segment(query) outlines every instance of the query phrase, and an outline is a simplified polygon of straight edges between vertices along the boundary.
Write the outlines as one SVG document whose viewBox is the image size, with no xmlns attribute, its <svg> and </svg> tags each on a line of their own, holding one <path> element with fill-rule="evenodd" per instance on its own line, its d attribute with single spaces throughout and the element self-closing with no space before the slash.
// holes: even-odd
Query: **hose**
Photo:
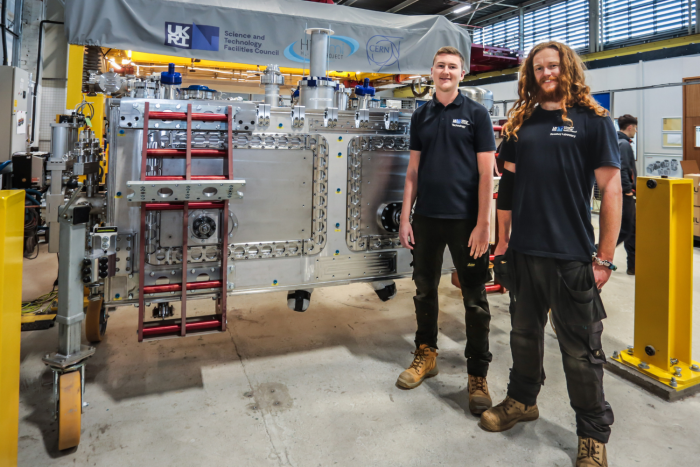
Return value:
<svg viewBox="0 0 700 467">
<path fill-rule="evenodd" d="M 13 161 L 10 159 L 4 162 L 0 163 L 0 172 L 3 172 L 1 171 Z"/>
<path fill-rule="evenodd" d="M 38 200 L 31 196 L 30 195 L 29 193 L 26 193 L 26 199 L 28 200 L 35 205 L 40 206 L 41 206 L 41 204 Z"/>
</svg>

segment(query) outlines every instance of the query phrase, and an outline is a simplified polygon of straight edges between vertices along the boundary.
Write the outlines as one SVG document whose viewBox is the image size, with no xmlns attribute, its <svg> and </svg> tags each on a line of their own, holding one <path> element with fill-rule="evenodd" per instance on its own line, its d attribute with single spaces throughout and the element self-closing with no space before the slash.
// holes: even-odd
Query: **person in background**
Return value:
<svg viewBox="0 0 700 467">
<path fill-rule="evenodd" d="M 627 275 L 635 275 L 635 251 L 636 229 L 636 202 L 635 198 L 637 173 L 635 156 L 631 146 L 631 141 L 637 133 L 638 122 L 636 117 L 626 114 L 618 118 L 619 131 L 617 133 L 621 159 L 621 179 L 623 195 L 621 230 L 617 241 L 617 245 L 624 242 L 624 247 L 627 253 Z"/>
<path fill-rule="evenodd" d="M 465 310 L 467 343 L 464 355 L 467 359 L 469 406 L 471 413 L 479 415 L 492 405 L 486 378 L 492 355 L 489 350 L 490 311 L 484 284 L 490 279 L 489 264 L 490 213 L 493 196 L 493 180 L 495 141 L 492 123 L 486 107 L 460 94 L 458 87 L 465 74 L 463 55 L 455 47 L 442 47 L 435 54 L 431 74 L 436 87 L 433 99 L 417 109 L 412 116 L 410 130 L 410 157 L 406 175 L 399 234 L 402 245 L 412 251 L 416 294 L 414 298 L 417 324 L 414 359 L 409 368 L 401 373 L 396 383 L 400 388 L 411 389 L 417 387 L 425 378 L 437 375 L 438 293 L 444 250 L 448 246 L 459 277 Z M 410 216 L 415 201 L 412 223 Z"/>
<path fill-rule="evenodd" d="M 620 175 L 620 156 L 614 125 L 606 110 L 593 99 L 585 82 L 584 67 L 580 58 L 569 46 L 552 41 L 536 45 L 521 65 L 518 87 L 519 98 L 509 113 L 509 119 L 503 129 L 504 142 L 499 156 L 505 163 L 497 201 L 499 241 L 494 255 L 505 255 L 504 271 L 512 292 L 510 345 L 513 361 L 506 399 L 481 415 L 481 426 L 488 431 L 499 432 L 538 418 L 537 397 L 544 382 L 544 331 L 550 307 L 562 357 L 570 403 L 575 412 L 578 440 L 577 467 L 608 467 L 606 447 L 614 418 L 603 389 L 603 366 L 606 361 L 602 346 L 603 320 L 606 316 L 599 291 L 606 283 L 615 267 L 612 262 L 620 227 L 622 197 Z M 602 192 L 600 215 L 600 246 L 595 250 L 590 204 L 594 180 Z"/>
</svg>

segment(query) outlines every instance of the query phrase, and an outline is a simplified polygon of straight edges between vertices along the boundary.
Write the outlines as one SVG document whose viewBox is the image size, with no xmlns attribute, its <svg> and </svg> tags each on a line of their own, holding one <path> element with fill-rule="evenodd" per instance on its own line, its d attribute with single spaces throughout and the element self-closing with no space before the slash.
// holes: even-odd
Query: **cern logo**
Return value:
<svg viewBox="0 0 700 467">
<path fill-rule="evenodd" d="M 379 35 L 375 35 L 369 39 L 366 46 L 368 62 L 372 66 L 377 66 L 379 71 L 386 67 L 397 65 L 400 72 L 400 43 L 401 37 Z"/>
</svg>

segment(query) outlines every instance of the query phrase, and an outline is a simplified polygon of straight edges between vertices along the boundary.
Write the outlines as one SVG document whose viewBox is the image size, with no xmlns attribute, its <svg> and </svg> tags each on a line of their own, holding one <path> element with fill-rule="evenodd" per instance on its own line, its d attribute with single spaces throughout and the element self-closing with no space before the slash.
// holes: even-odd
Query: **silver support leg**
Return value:
<svg viewBox="0 0 700 467">
<path fill-rule="evenodd" d="M 82 323 L 85 317 L 83 307 L 84 285 L 82 281 L 83 260 L 86 248 L 86 223 L 74 224 L 74 209 L 81 207 L 69 206 L 59 218 L 60 229 L 59 256 L 58 308 L 56 320 L 59 327 L 59 340 L 58 351 L 52 355 L 46 355 L 43 360 L 47 365 L 64 370 L 77 364 L 92 355 L 95 351 L 94 347 L 81 345 Z"/>
</svg>

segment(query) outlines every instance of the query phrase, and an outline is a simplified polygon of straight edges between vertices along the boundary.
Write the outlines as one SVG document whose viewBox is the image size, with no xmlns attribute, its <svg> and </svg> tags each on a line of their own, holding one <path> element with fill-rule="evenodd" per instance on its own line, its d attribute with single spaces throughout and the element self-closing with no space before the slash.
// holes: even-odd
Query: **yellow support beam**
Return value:
<svg viewBox="0 0 700 467">
<path fill-rule="evenodd" d="M 132 51 L 131 56 L 131 60 L 134 65 L 138 65 L 143 67 L 156 66 L 163 67 L 163 71 L 167 71 L 166 67 L 169 63 L 173 63 L 177 66 L 190 67 L 209 69 L 220 69 L 226 71 L 237 71 L 258 70 L 263 71 L 267 67 L 251 64 L 247 64 L 207 60 L 201 60 L 195 63 L 191 58 L 176 56 L 170 56 Z M 365 78 L 372 80 L 393 76 L 392 74 L 369 73 L 365 73 L 330 71 L 328 76 L 340 79 L 362 80 Z M 281 67 L 280 70 L 282 74 L 290 74 L 303 75 L 305 70 L 308 76 L 308 68 L 293 68 Z M 108 57 L 114 57 L 117 64 L 122 63 L 115 57 L 127 57 L 123 51 L 113 50 L 108 55 Z"/>
<path fill-rule="evenodd" d="M 67 92 L 66 109 L 73 109 L 82 102 L 83 98 L 82 91 L 84 52 L 84 46 L 73 45 L 69 45 L 68 67 L 67 74 Z"/>
<path fill-rule="evenodd" d="M 656 388 L 661 388 L 668 399 L 674 400 L 677 394 L 694 392 L 700 389 L 700 364 L 692 359 L 693 235 L 693 181 L 689 179 L 650 177 L 639 177 L 637 183 L 636 268 L 634 336 L 634 346 L 614 353 L 612 363 L 619 363 L 658 383 Z"/>
<path fill-rule="evenodd" d="M 20 372 L 21 296 L 22 292 L 23 242 L 23 220 L 25 193 L 20 190 L 2 190 L 0 194 L 0 466 L 16 465 L 17 459 Z"/>
</svg>

